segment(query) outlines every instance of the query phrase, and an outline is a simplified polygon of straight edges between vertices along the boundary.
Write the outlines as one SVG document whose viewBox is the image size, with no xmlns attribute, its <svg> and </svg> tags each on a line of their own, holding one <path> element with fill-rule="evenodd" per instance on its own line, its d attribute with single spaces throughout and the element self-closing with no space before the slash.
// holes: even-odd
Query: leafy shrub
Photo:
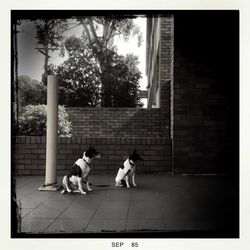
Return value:
<svg viewBox="0 0 250 250">
<path fill-rule="evenodd" d="M 71 129 L 72 131 L 71 123 L 68 118 L 68 114 L 64 106 L 59 105 L 58 112 L 58 132 L 60 135 L 69 136 L 71 135 Z"/>
<path fill-rule="evenodd" d="M 22 114 L 19 118 L 18 134 L 21 135 L 38 136 L 42 136 L 46 135 L 47 119 L 47 109 L 46 105 L 29 105 L 24 108 L 24 112 Z M 64 107 L 59 105 L 58 112 L 58 134 L 61 136 L 70 136 L 71 128 L 71 123 L 68 119 L 68 114 Z"/>
<path fill-rule="evenodd" d="M 36 80 L 33 80 L 28 76 L 23 75 L 18 77 L 18 102 L 19 106 L 23 107 L 27 105 L 33 105 L 46 104 L 47 96 L 47 87 Z"/>
</svg>

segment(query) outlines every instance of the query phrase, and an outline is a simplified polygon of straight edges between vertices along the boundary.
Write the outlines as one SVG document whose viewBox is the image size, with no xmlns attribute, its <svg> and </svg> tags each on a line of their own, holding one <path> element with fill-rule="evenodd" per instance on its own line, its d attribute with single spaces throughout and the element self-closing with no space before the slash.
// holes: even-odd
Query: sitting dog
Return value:
<svg viewBox="0 0 250 250">
<path fill-rule="evenodd" d="M 135 183 L 135 178 L 136 162 L 139 160 L 143 160 L 137 153 L 135 149 L 133 153 L 133 154 L 129 156 L 129 158 L 124 162 L 123 166 L 119 168 L 116 178 L 115 177 L 116 186 L 125 186 L 128 188 L 130 188 L 130 182 L 132 182 L 132 184 L 135 188 L 137 186 Z"/>
<path fill-rule="evenodd" d="M 89 184 L 88 177 L 92 169 L 92 164 L 93 159 L 102 157 L 102 154 L 98 153 L 94 147 L 90 146 L 88 150 L 87 151 L 83 153 L 83 157 L 78 159 L 74 164 L 68 175 L 63 176 L 63 185 L 64 191 L 63 189 L 61 193 L 74 192 L 80 192 L 80 193 L 85 195 L 86 193 L 83 189 L 83 182 L 85 182 L 88 191 L 92 191 Z"/>
</svg>

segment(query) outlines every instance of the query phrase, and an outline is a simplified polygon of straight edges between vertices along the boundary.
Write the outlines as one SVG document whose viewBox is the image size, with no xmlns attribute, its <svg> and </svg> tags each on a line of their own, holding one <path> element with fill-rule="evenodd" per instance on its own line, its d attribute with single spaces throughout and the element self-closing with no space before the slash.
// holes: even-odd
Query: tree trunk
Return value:
<svg viewBox="0 0 250 250">
<path fill-rule="evenodd" d="M 81 23 L 85 31 L 90 44 L 91 44 L 95 43 L 95 47 L 93 50 L 93 52 L 99 62 L 101 70 L 102 95 L 101 96 L 101 106 L 104 107 L 111 107 L 113 106 L 112 101 L 112 90 L 110 85 L 112 84 L 111 79 L 109 79 L 108 75 L 110 67 L 110 58 L 106 58 L 108 53 L 104 53 L 109 50 L 108 47 L 110 38 L 108 39 L 109 26 L 110 22 L 108 22 L 104 25 L 103 29 L 102 40 L 100 41 L 95 31 L 93 19 L 89 18 L 88 20 L 88 24 L 86 24 L 82 19 Z"/>
<path fill-rule="evenodd" d="M 113 71 L 111 63 L 112 63 L 112 55 L 107 54 L 109 53 L 104 53 L 100 59 L 101 75 L 102 90 L 101 97 L 101 106 L 104 107 L 113 107 L 113 87 L 114 82 L 113 75 L 112 71 Z"/>
<path fill-rule="evenodd" d="M 45 80 L 46 82 L 46 86 L 47 84 L 48 69 L 49 53 L 48 44 L 47 42 L 44 50 L 45 54 L 44 52 L 44 75 L 46 80 Z"/>
</svg>

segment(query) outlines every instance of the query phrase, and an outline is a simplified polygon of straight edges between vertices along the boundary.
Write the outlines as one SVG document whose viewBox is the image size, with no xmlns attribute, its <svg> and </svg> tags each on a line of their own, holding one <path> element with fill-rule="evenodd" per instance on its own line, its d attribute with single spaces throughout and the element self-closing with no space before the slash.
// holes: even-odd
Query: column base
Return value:
<svg viewBox="0 0 250 250">
<path fill-rule="evenodd" d="M 41 188 L 40 186 L 38 190 L 41 191 L 56 191 L 60 190 L 62 186 L 60 185 L 53 184 L 51 185 L 42 185 Z"/>
</svg>

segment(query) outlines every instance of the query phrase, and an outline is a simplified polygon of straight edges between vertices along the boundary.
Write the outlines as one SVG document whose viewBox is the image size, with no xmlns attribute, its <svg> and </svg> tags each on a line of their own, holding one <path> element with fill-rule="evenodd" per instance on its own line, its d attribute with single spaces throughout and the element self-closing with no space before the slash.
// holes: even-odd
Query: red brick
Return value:
<svg viewBox="0 0 250 250">
<path fill-rule="evenodd" d="M 31 174 L 34 175 L 44 175 L 45 173 L 45 171 L 43 170 L 31 170 Z"/>
<path fill-rule="evenodd" d="M 46 150 L 44 149 L 32 149 L 32 154 L 45 154 L 46 152 Z"/>
<path fill-rule="evenodd" d="M 69 155 L 67 154 L 72 154 L 72 150 L 70 149 L 60 149 L 59 152 L 60 154 L 64 154 Z"/>
</svg>

